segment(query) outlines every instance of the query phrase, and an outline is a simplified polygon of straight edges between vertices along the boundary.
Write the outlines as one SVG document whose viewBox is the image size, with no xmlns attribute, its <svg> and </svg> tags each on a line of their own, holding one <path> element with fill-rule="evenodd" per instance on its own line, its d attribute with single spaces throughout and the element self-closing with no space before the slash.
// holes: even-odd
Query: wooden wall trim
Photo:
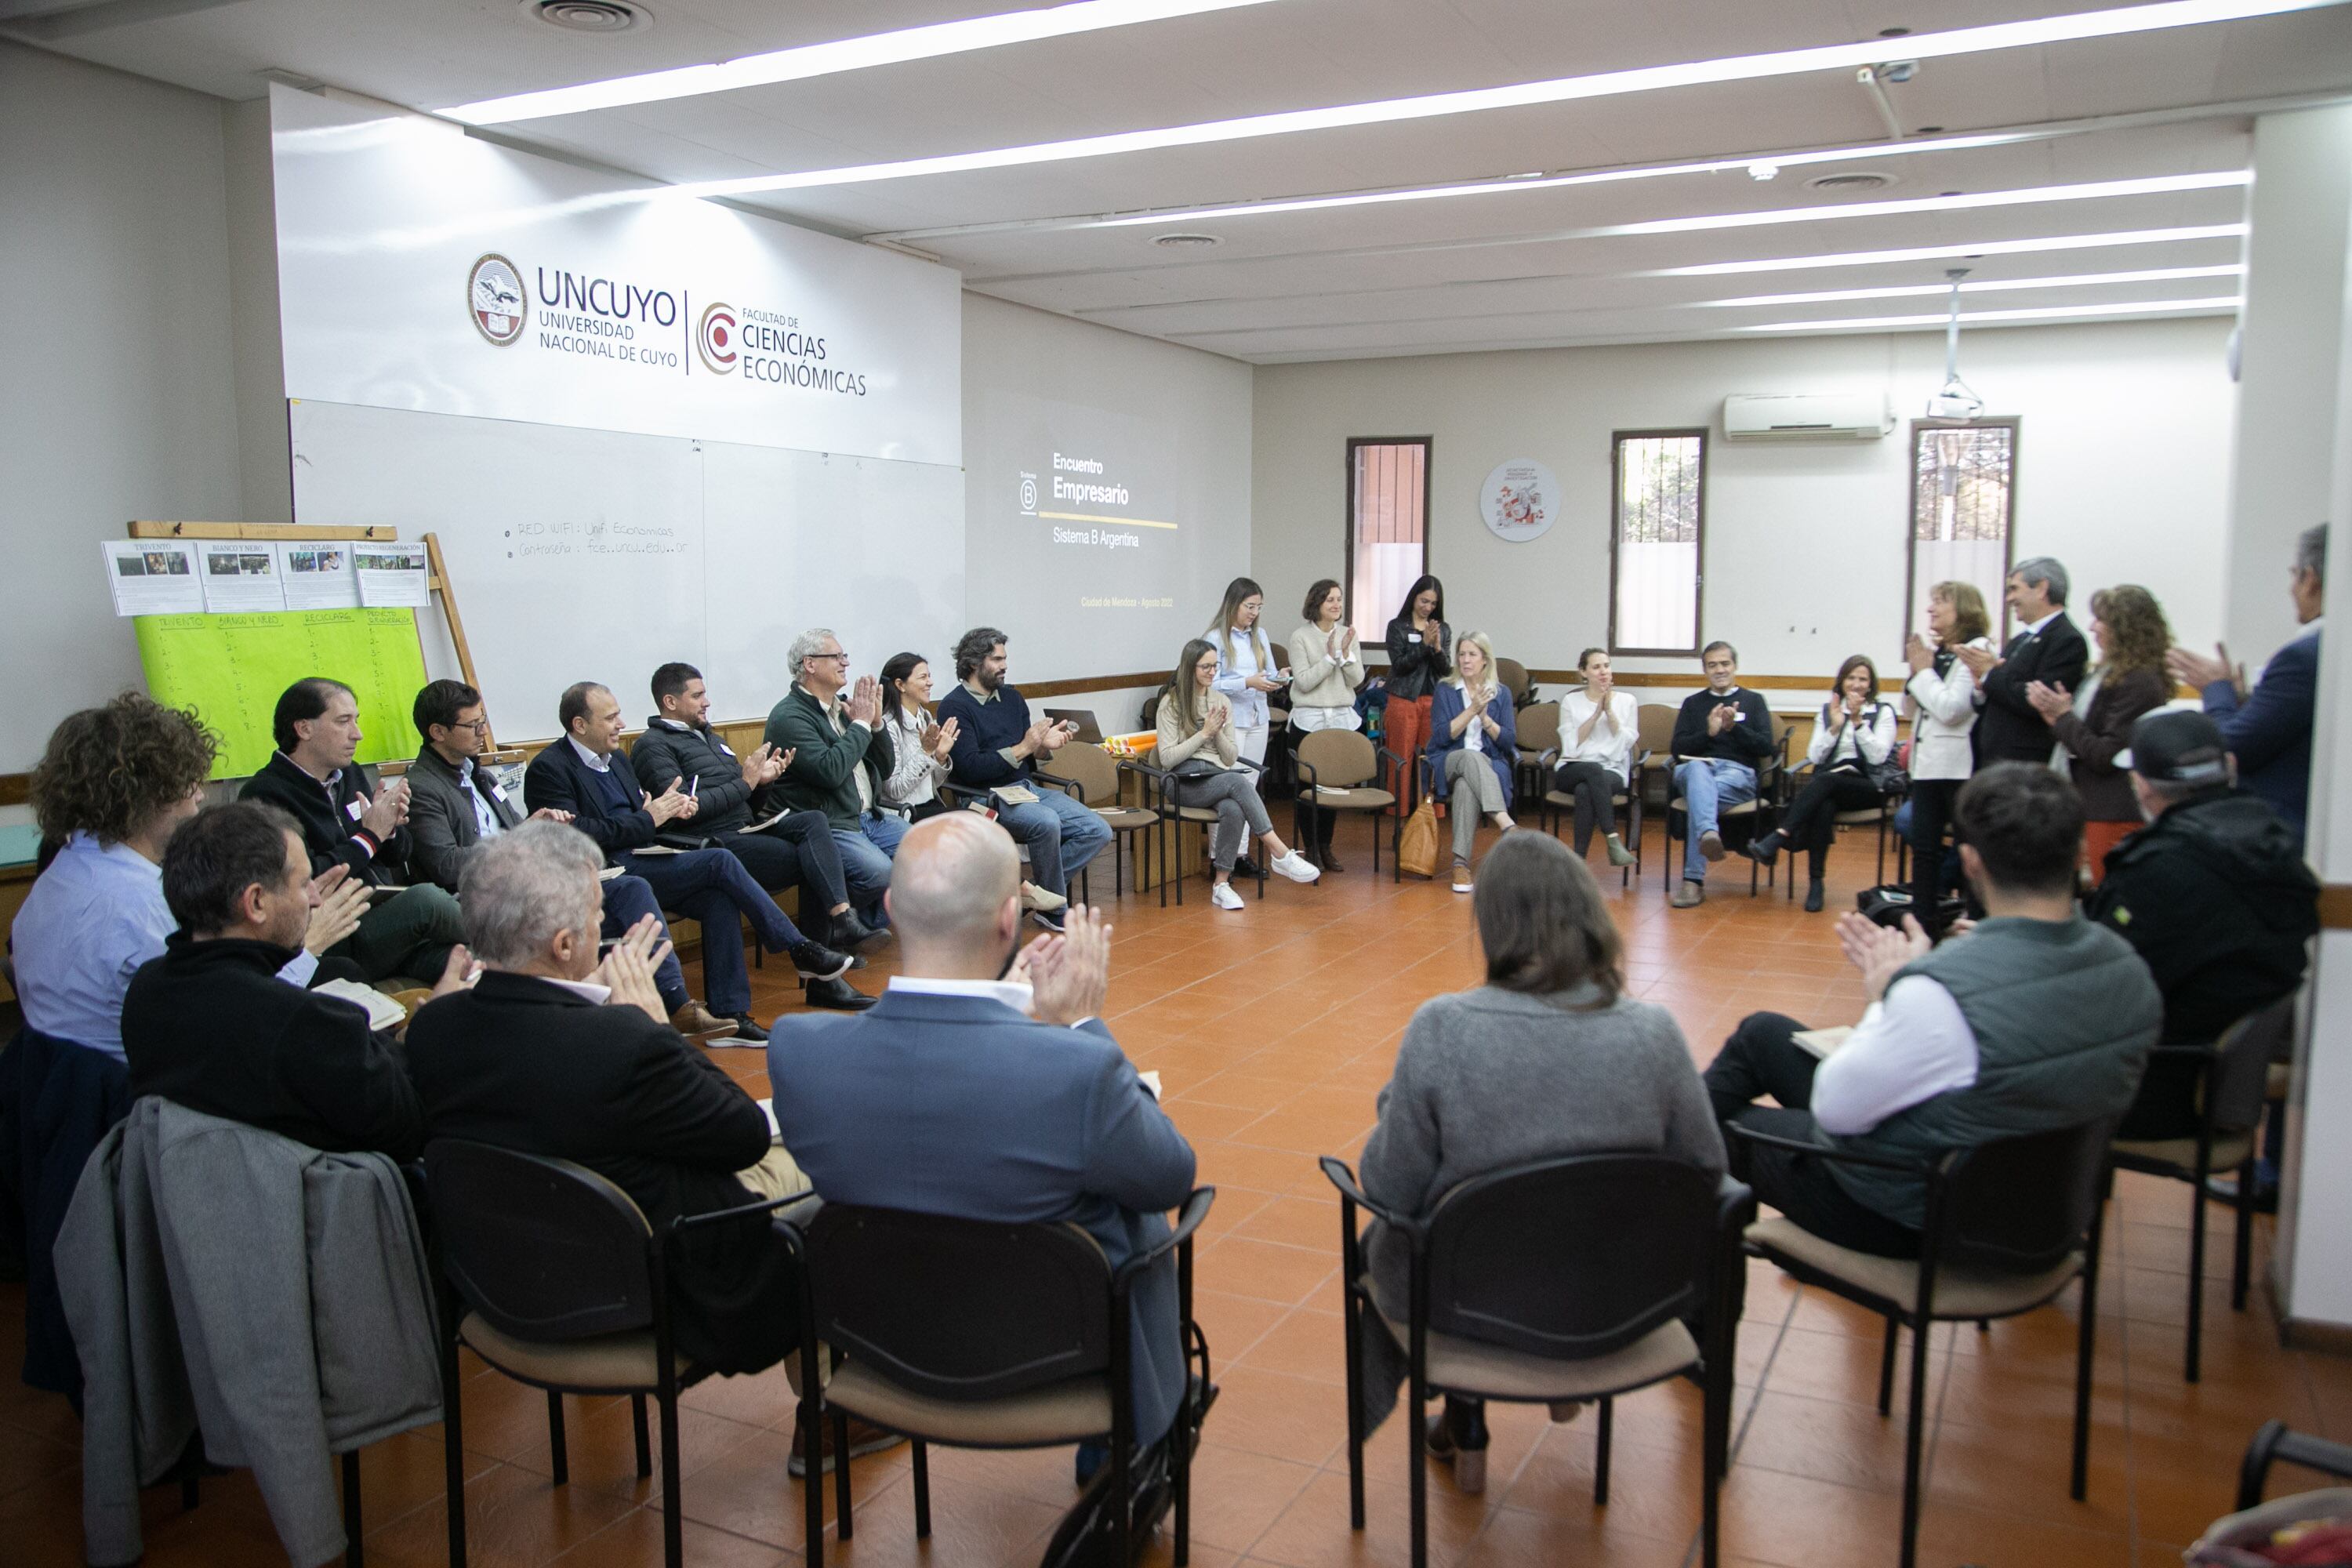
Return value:
<svg viewBox="0 0 2352 1568">
<path fill-rule="evenodd" d="M 0 773 L 0 805 L 23 805 L 29 802 L 29 773 Z"/>
<path fill-rule="evenodd" d="M 2352 929 L 2352 884 L 2335 883 L 2323 885 L 2319 906 L 2320 921 L 2324 929 L 2344 930 Z"/>
</svg>

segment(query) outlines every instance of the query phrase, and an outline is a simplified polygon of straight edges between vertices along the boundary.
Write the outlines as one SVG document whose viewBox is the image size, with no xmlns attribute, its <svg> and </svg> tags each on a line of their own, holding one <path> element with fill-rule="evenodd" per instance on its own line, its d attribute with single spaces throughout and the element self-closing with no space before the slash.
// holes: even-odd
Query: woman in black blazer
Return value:
<svg viewBox="0 0 2352 1568">
<path fill-rule="evenodd" d="M 1430 715 L 1437 684 L 1452 674 L 1453 633 L 1445 622 L 1442 583 L 1433 575 L 1423 574 L 1410 586 L 1399 614 L 1389 623 L 1385 637 L 1389 660 L 1382 722 L 1382 748 L 1402 758 L 1409 779 L 1431 735 Z M 1394 791 L 1402 804 L 1407 790 L 1402 778 Z"/>
</svg>

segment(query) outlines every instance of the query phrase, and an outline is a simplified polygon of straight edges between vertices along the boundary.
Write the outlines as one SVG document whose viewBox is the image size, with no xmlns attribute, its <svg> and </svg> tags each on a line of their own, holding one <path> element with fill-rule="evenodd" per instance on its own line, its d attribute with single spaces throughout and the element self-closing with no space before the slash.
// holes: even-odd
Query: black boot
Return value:
<svg viewBox="0 0 2352 1568">
<path fill-rule="evenodd" d="M 1819 912 L 1823 909 L 1825 893 L 1823 879 L 1812 877 L 1810 880 L 1803 906 L 1806 912 Z"/>
<path fill-rule="evenodd" d="M 1345 868 L 1338 862 L 1332 849 L 1331 842 L 1337 823 L 1337 813 L 1319 813 L 1313 855 L 1317 864 L 1327 873 L 1337 874 L 1344 872 Z"/>
</svg>

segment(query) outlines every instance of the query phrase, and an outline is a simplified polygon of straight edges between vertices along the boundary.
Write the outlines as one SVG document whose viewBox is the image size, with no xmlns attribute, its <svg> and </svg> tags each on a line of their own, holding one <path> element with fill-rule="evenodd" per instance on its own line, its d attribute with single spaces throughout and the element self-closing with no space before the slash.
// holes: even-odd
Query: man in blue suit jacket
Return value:
<svg viewBox="0 0 2352 1568">
<path fill-rule="evenodd" d="M 1097 913 L 1073 907 L 1063 936 L 1043 936 L 1014 962 L 1022 918 L 1017 853 L 1004 829 L 971 813 L 953 812 L 919 823 L 900 844 L 887 900 L 905 967 L 873 1009 L 853 1016 L 778 1018 L 768 1050 L 773 1107 L 781 1138 L 823 1199 L 1003 1223 L 1077 1222 L 1099 1243 L 1112 1268 L 1170 1235 L 1166 1214 L 1192 1191 L 1195 1156 L 1098 1017 L 1106 995 L 1108 930 Z M 1148 1445 L 1169 1431 L 1187 1385 L 1172 1255 L 1136 1280 L 1131 1298 L 1135 1440 Z"/>
<path fill-rule="evenodd" d="M 2305 833 L 2319 660 L 2327 529 L 2321 523 L 2300 535 L 2290 590 L 2302 633 L 2275 652 L 2251 692 L 2243 689 L 2242 672 L 2231 667 L 2225 647 L 2217 646 L 2217 659 L 2175 648 L 2168 656 L 2168 668 L 2176 679 L 2200 689 L 2205 711 L 2215 719 L 2236 762 L 2240 785 L 2272 805 L 2302 845 Z"/>
</svg>

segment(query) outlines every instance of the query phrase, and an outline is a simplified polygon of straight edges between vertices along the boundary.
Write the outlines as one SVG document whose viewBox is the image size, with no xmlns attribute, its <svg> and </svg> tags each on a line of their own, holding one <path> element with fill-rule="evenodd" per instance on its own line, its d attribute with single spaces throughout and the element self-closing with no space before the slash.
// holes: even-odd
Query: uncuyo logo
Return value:
<svg viewBox="0 0 2352 1568">
<path fill-rule="evenodd" d="M 467 281 L 468 310 L 477 330 L 494 346 L 509 346 L 521 337 L 529 316 L 529 300 L 518 268 L 507 257 L 490 252 L 478 258 L 470 270 Z"/>
<path fill-rule="evenodd" d="M 740 329 L 734 308 L 723 302 L 715 302 L 707 307 L 699 317 L 697 334 L 697 348 L 698 355 L 708 369 L 715 374 L 728 374 L 738 367 L 740 358 L 736 342 Z"/>
</svg>

